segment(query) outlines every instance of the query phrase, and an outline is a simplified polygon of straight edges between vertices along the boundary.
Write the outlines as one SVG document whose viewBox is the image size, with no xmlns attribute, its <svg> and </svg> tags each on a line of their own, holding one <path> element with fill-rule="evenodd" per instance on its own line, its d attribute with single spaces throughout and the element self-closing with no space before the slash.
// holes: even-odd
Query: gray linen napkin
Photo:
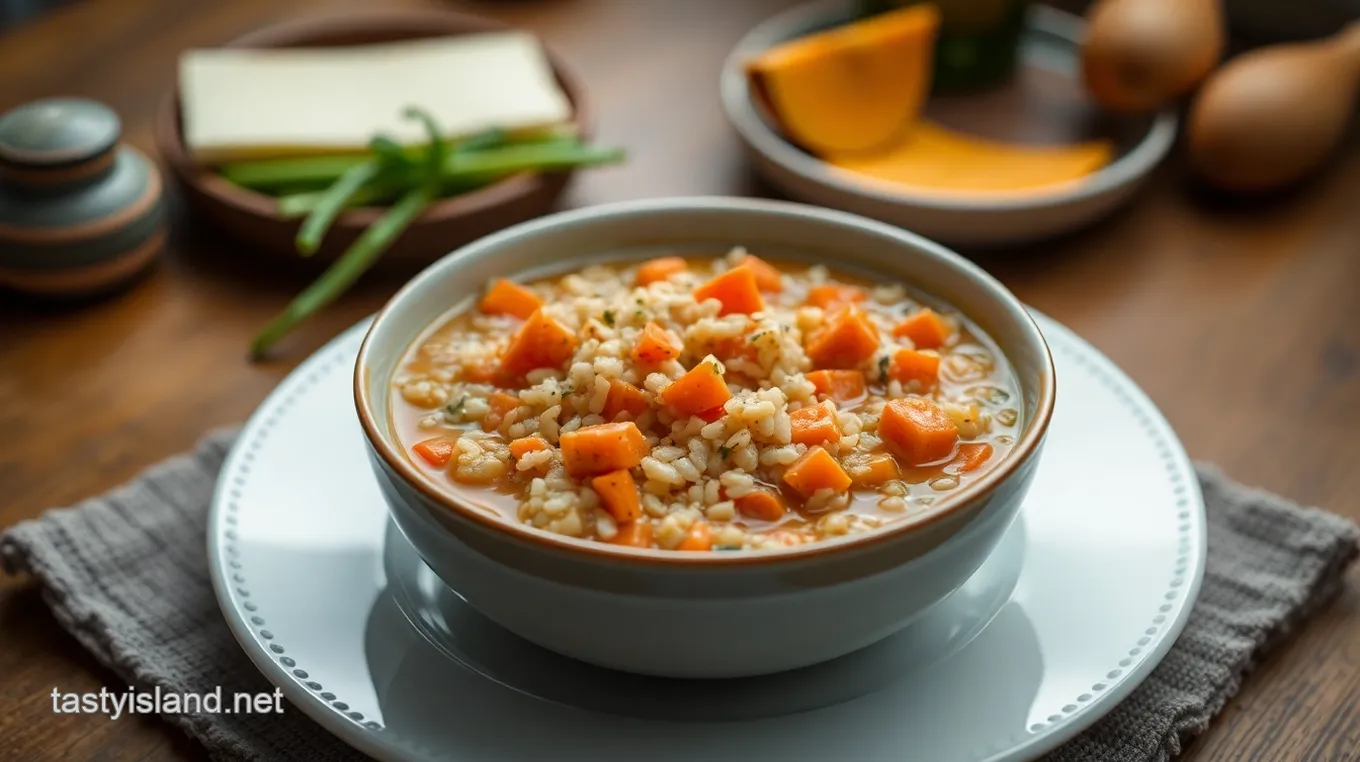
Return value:
<svg viewBox="0 0 1360 762">
<path fill-rule="evenodd" d="M 0 562 L 9 572 L 35 576 L 55 616 L 82 644 L 123 679 L 146 690 L 201 694 L 221 685 L 225 693 L 271 690 L 235 642 L 217 608 L 206 564 L 205 521 L 213 484 L 235 432 L 221 431 L 206 437 L 194 452 L 160 463 L 129 484 L 70 509 L 53 510 L 0 536 Z M 1219 712 L 1257 658 L 1339 590 L 1345 570 L 1360 550 L 1360 527 L 1341 518 L 1237 485 L 1212 466 L 1199 466 L 1208 512 L 1209 561 L 1202 591 L 1187 626 L 1173 650 L 1131 697 L 1093 728 L 1050 755 L 1053 762 L 1139 762 L 1170 759 Z M 290 706 L 281 714 L 165 715 L 165 719 L 195 737 L 217 760 L 344 760 L 361 758 Z"/>
</svg>

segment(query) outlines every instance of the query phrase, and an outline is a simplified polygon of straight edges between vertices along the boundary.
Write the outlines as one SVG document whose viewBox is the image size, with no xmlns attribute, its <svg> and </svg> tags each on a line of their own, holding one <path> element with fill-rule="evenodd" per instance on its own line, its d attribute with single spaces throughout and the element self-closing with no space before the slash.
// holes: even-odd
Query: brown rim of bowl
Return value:
<svg viewBox="0 0 1360 762">
<path fill-rule="evenodd" d="M 435 36 L 516 29 L 495 19 L 453 11 L 414 10 L 365 12 L 338 16 L 305 17 L 267 26 L 232 39 L 221 48 L 267 48 L 309 46 L 312 39 L 393 29 L 408 30 L 437 30 Z M 220 203 L 253 216 L 279 219 L 274 198 L 237 186 L 212 171 L 205 170 L 193 162 L 184 143 L 179 112 L 179 79 L 176 73 L 170 91 L 162 98 L 154 122 L 159 151 L 169 168 L 184 182 L 194 186 Z M 417 220 L 426 223 L 472 215 L 530 194 L 544 177 L 538 172 L 523 172 L 508 176 L 484 187 L 436 201 Z M 591 137 L 591 115 L 580 80 L 545 43 L 543 48 L 557 80 L 572 105 L 572 121 L 583 140 Z M 386 212 L 386 207 L 357 207 L 344 211 L 336 221 L 336 226 L 366 228 Z"/>
<path fill-rule="evenodd" d="M 482 239 L 501 238 L 568 222 L 578 222 L 603 212 L 642 212 L 664 208 L 727 205 L 754 211 L 782 211 L 815 216 L 830 222 L 852 223 L 930 251 L 950 257 L 1022 316 L 1022 327 L 1031 331 L 1042 351 L 1044 371 L 1038 381 L 1036 413 L 1024 433 L 998 466 L 935 505 L 935 510 L 914 520 L 904 519 L 871 531 L 779 549 L 743 552 L 721 551 L 686 552 L 620 546 L 561 535 L 497 517 L 475 509 L 432 483 L 381 433 L 369 410 L 372 404 L 366 388 L 369 372 L 367 357 L 375 329 L 391 311 L 421 281 L 431 276 L 432 265 L 406 283 L 374 316 L 358 352 L 353 378 L 354 404 L 368 442 L 385 463 L 409 485 L 462 519 L 546 550 L 662 566 L 747 566 L 793 562 L 839 552 L 863 549 L 938 522 L 989 495 L 1023 463 L 1033 457 L 1047 434 L 1055 403 L 1056 383 L 1052 352 L 1039 327 L 1023 304 L 990 274 L 945 247 L 910 232 L 854 214 L 794 203 L 745 198 L 693 197 L 620 202 L 562 212 L 521 223 Z"/>
</svg>

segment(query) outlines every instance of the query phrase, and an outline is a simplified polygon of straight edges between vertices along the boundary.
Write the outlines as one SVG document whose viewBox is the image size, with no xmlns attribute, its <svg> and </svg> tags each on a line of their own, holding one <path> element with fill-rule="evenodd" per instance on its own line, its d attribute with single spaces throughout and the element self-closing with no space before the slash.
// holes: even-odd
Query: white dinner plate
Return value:
<svg viewBox="0 0 1360 762">
<path fill-rule="evenodd" d="M 369 466 L 351 397 L 351 372 L 366 323 L 339 336 L 290 375 L 252 417 L 225 463 L 211 511 L 207 540 L 215 588 L 226 620 L 249 657 L 297 708 L 349 744 L 380 760 L 639 759 L 915 760 L 972 762 L 1031 759 L 1055 747 L 1108 712 L 1137 686 L 1164 656 L 1185 624 L 1202 578 L 1206 547 L 1203 505 L 1191 463 L 1167 423 L 1143 393 L 1101 354 L 1059 324 L 1036 315 L 1054 353 L 1060 390 L 1042 465 L 1017 522 L 975 577 L 904 631 L 861 652 L 796 672 L 743 680 L 687 681 L 639 677 L 591 667 L 529 645 L 481 617 L 427 569 L 390 522 Z"/>
</svg>

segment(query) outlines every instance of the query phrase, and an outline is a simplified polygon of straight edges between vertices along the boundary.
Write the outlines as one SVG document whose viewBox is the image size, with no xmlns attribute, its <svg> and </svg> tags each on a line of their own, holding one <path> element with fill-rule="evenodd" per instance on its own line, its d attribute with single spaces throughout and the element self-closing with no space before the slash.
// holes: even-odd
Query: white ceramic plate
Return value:
<svg viewBox="0 0 1360 762">
<path fill-rule="evenodd" d="M 860 653 L 793 673 L 735 681 L 673 681 L 604 671 L 539 650 L 483 619 L 433 577 L 390 524 L 368 464 L 351 399 L 351 373 L 364 325 L 346 332 L 298 368 L 254 414 L 225 464 L 210 517 L 208 540 L 211 570 L 224 616 L 250 658 L 296 707 L 354 747 L 381 760 L 612 759 L 755 759 L 921 759 L 936 762 L 1031 759 L 1058 745 L 1105 714 L 1132 691 L 1163 657 L 1183 627 L 1200 585 L 1206 552 L 1203 505 L 1190 461 L 1156 408 L 1115 366 L 1068 330 L 1040 316 L 1058 367 L 1060 395 L 1041 469 L 1018 522 L 971 581 L 905 631 Z"/>
<path fill-rule="evenodd" d="M 1174 111 L 1164 111 L 1142 124 L 1125 117 L 1120 127 L 1140 137 L 1130 143 L 1111 164 L 1073 188 L 1049 193 L 991 197 L 961 198 L 895 189 L 891 185 L 847 178 L 822 161 L 790 144 L 767 123 L 752 98 L 743 65 L 749 58 L 781 42 L 854 15 L 851 0 L 817 0 L 781 13 L 756 26 L 737 44 L 724 65 L 719 86 L 725 113 L 740 137 L 757 172 L 792 199 L 866 215 L 902 227 L 948 245 L 973 246 L 1010 245 L 1054 236 L 1086 226 L 1109 214 L 1126 202 L 1173 146 L 1178 120 Z M 1084 22 L 1074 15 L 1037 5 L 1031 9 L 1020 48 L 1020 65 L 1067 79 L 1078 79 L 1079 46 L 1084 38 Z"/>
</svg>

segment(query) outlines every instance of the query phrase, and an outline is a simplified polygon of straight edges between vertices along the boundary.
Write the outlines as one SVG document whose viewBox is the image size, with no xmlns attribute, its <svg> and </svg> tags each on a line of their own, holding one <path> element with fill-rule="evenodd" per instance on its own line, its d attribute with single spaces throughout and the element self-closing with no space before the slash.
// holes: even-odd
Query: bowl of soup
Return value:
<svg viewBox="0 0 1360 762">
<path fill-rule="evenodd" d="M 911 233 L 857 216 L 798 204 L 742 199 L 654 199 L 567 212 L 510 228 L 458 250 L 410 281 L 376 317 L 356 362 L 355 400 L 380 485 L 397 525 L 436 574 L 487 617 L 536 644 L 599 666 L 671 677 L 738 677 L 793 669 L 844 655 L 893 634 L 964 583 L 1015 519 L 1038 462 L 1056 391 L 1052 359 L 1034 320 L 1004 287 L 969 261 Z"/>
</svg>

